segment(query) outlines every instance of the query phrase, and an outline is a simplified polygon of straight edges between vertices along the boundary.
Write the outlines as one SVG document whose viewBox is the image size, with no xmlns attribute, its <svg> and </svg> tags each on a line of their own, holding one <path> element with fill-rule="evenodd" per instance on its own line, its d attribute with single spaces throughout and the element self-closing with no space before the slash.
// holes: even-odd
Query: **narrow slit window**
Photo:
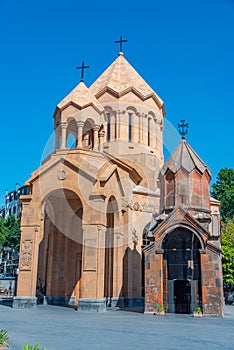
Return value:
<svg viewBox="0 0 234 350">
<path fill-rule="evenodd" d="M 107 141 L 110 141 L 111 125 L 110 124 L 110 113 L 108 113 L 107 116 Z"/>
<path fill-rule="evenodd" d="M 128 119 L 128 141 L 131 142 L 132 140 L 132 114 L 129 114 Z"/>
<path fill-rule="evenodd" d="M 150 131 L 151 125 L 151 118 L 148 118 L 148 146 L 150 146 L 150 133 L 151 129 Z"/>
</svg>

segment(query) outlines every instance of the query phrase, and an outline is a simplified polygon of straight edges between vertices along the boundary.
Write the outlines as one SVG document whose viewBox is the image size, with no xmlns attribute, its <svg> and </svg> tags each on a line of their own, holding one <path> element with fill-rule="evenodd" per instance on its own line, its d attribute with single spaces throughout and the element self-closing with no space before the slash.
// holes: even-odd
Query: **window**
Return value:
<svg viewBox="0 0 234 350">
<path fill-rule="evenodd" d="M 150 146 L 150 139 L 151 125 L 151 118 L 148 118 L 148 146 Z"/>
<path fill-rule="evenodd" d="M 110 113 L 108 113 L 107 116 L 107 141 L 110 141 L 110 133 L 111 129 L 110 122 Z"/>
<path fill-rule="evenodd" d="M 128 117 L 128 141 L 131 142 L 132 140 L 132 114 L 129 114 Z"/>
</svg>

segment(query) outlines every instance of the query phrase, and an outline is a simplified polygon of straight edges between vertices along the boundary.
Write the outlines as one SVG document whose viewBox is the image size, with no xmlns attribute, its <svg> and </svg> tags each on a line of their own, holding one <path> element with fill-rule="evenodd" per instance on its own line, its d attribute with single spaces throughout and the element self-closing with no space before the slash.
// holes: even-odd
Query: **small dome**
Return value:
<svg viewBox="0 0 234 350">
<path fill-rule="evenodd" d="M 183 169 L 184 169 L 189 173 L 195 169 L 197 169 L 203 174 L 206 170 L 211 177 L 211 172 L 207 165 L 206 165 L 192 148 L 185 140 L 182 140 L 176 149 L 166 162 L 161 171 L 161 176 L 165 175 L 166 171 L 169 169 L 174 173 L 175 173 L 182 168 Z"/>
<path fill-rule="evenodd" d="M 116 60 L 112 63 L 90 87 L 90 91 L 98 98 L 102 95 L 108 90 L 112 92 L 119 97 L 124 95 L 131 91 L 135 92 L 142 100 L 145 100 L 151 98 L 153 99 L 160 109 L 162 109 L 164 114 L 164 104 L 161 99 L 136 71 L 123 56 L 120 52 Z"/>
<path fill-rule="evenodd" d="M 102 112 L 104 108 L 82 81 L 60 102 L 57 106 L 58 109 L 62 110 L 67 106 L 71 104 L 77 105 L 79 109 L 83 109 L 89 106 L 93 106 L 98 112 Z"/>
</svg>

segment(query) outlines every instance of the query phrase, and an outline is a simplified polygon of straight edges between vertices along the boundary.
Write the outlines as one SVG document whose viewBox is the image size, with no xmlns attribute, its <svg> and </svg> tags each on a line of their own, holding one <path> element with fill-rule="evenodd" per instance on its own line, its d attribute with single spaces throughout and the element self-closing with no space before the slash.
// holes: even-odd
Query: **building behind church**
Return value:
<svg viewBox="0 0 234 350">
<path fill-rule="evenodd" d="M 14 307 L 36 307 L 36 296 L 39 286 L 48 303 L 55 305 L 75 305 L 79 311 L 86 310 L 104 311 L 111 307 L 150 312 L 155 312 L 159 304 L 164 304 L 169 313 L 192 313 L 195 307 L 201 306 L 205 315 L 222 315 L 223 309 L 221 254 L 219 224 L 219 202 L 210 198 L 209 187 L 211 172 L 184 138 L 164 165 L 163 152 L 164 103 L 161 99 L 128 62 L 121 51 L 116 59 L 89 88 L 81 81 L 57 106 L 54 113 L 55 148 L 26 183 L 30 193 L 21 196 L 23 211 L 21 223 L 22 230 L 17 297 L 14 298 Z"/>
</svg>

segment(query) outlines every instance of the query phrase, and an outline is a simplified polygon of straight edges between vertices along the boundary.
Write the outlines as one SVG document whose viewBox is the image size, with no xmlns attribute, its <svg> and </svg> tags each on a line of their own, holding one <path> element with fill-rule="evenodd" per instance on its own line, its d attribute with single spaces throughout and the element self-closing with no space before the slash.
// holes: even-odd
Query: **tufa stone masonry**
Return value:
<svg viewBox="0 0 234 350">
<path fill-rule="evenodd" d="M 210 198 L 209 187 L 211 172 L 184 138 L 164 165 L 163 152 L 164 103 L 161 99 L 126 60 L 121 51 L 117 58 L 89 88 L 81 81 L 57 106 L 54 113 L 54 148 L 26 183 L 29 193 L 21 196 L 23 210 L 21 227 L 22 233 L 17 294 L 12 305 L 17 308 L 36 307 L 38 295 L 50 304 L 76 307 L 79 311 L 86 310 L 103 311 L 114 307 L 145 312 L 156 312 L 158 305 L 163 304 L 168 313 L 192 313 L 197 306 L 202 307 L 204 314 L 221 316 L 223 312 L 223 303 L 219 211 L 219 202 Z"/>
</svg>

